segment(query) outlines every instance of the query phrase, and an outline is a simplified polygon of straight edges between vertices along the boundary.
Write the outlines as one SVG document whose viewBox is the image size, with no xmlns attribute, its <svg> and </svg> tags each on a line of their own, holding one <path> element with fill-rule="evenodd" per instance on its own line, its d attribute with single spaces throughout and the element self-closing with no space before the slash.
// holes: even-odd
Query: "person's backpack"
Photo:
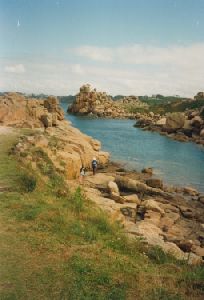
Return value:
<svg viewBox="0 0 204 300">
<path fill-rule="evenodd" d="M 92 167 L 96 168 L 97 166 L 97 162 L 98 161 L 94 160 L 92 162 Z"/>
</svg>

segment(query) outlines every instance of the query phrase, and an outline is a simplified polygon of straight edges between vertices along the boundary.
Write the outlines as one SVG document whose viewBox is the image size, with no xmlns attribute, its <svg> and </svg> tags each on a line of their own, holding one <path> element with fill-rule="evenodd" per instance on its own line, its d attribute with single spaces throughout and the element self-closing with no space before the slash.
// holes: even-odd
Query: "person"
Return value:
<svg viewBox="0 0 204 300">
<path fill-rule="evenodd" d="M 84 182 L 84 178 L 86 171 L 85 167 L 82 165 L 82 167 L 80 169 L 80 183 L 83 183 Z"/>
<path fill-rule="evenodd" d="M 97 167 L 98 164 L 97 161 L 95 157 L 93 157 L 92 164 L 93 175 L 97 174 L 96 173 Z"/>
</svg>

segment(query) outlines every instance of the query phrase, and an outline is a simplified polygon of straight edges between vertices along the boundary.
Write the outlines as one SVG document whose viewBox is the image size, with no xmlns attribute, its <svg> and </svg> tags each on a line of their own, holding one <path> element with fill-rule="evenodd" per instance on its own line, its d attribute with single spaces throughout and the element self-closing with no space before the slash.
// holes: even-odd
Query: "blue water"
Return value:
<svg viewBox="0 0 204 300">
<path fill-rule="evenodd" d="M 95 119 L 70 115 L 66 114 L 66 118 L 71 121 L 73 125 L 88 135 L 93 137 L 101 141 L 103 150 L 110 152 L 112 160 L 120 162 L 126 167 L 140 170 L 145 167 L 153 167 L 156 175 L 164 180 L 166 183 L 178 186 L 191 186 L 197 188 L 199 191 L 204 192 L 204 147 L 191 143 L 185 143 L 179 142 L 158 134 L 132 127 L 135 121 L 129 120 Z M 66 105 L 62 105 L 65 110 L 67 109 Z"/>
</svg>

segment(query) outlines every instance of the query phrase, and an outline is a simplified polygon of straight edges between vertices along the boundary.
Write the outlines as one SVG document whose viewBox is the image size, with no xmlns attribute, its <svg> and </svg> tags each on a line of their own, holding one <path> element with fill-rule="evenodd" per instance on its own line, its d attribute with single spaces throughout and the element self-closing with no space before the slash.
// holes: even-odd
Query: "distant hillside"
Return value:
<svg viewBox="0 0 204 300">
<path fill-rule="evenodd" d="M 68 95 L 70 96 L 58 96 L 58 98 L 60 101 L 60 102 L 64 103 L 68 103 L 68 104 L 73 102 L 75 100 L 76 96 Z"/>
<path fill-rule="evenodd" d="M 148 103 L 149 107 L 148 111 L 152 111 L 155 113 L 165 114 L 167 112 L 182 112 L 186 110 L 197 109 L 201 108 L 204 104 L 204 99 L 195 100 L 188 98 L 184 98 L 177 96 L 166 96 L 158 95 L 154 97 L 142 96 L 138 98 L 143 102 Z"/>
</svg>

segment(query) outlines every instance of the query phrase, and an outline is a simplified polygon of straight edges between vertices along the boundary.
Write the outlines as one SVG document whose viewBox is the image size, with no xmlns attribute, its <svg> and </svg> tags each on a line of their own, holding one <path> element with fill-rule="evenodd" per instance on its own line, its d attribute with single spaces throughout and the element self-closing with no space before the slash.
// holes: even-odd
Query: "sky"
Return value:
<svg viewBox="0 0 204 300">
<path fill-rule="evenodd" d="M 68 95 L 77 93 L 81 85 L 88 83 L 98 90 L 114 95 L 150 95 L 159 93 L 165 95 L 177 95 L 192 97 L 198 92 L 204 90 L 204 0 L 0 0 L 0 91 L 16 91 L 28 93 L 42 93 L 56 95 Z"/>
</svg>

